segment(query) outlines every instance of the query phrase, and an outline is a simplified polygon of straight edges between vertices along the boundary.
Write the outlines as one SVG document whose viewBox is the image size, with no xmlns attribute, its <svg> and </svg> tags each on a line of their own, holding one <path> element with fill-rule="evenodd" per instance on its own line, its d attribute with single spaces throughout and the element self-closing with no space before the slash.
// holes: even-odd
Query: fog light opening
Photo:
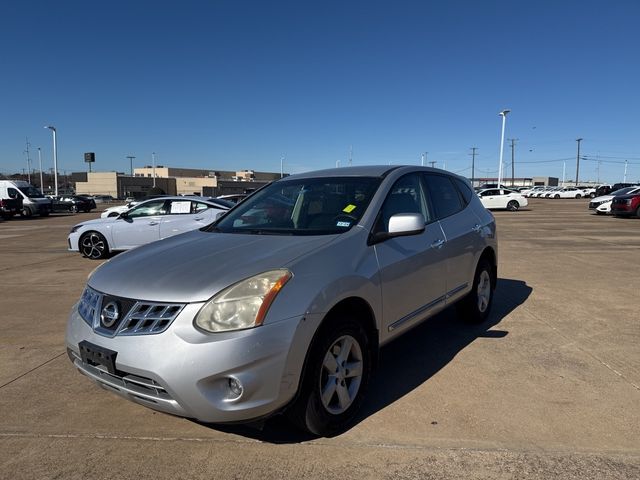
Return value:
<svg viewBox="0 0 640 480">
<path fill-rule="evenodd" d="M 241 383 L 238 379 L 231 377 L 228 378 L 228 382 L 229 398 L 237 398 L 241 396 L 243 392 L 243 387 Z"/>
</svg>

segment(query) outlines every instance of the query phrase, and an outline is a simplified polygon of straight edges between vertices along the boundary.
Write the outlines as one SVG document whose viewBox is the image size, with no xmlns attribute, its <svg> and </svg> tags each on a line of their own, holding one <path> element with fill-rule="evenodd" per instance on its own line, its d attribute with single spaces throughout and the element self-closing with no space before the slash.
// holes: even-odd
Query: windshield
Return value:
<svg viewBox="0 0 640 480">
<path fill-rule="evenodd" d="M 25 187 L 19 187 L 19 190 L 27 196 L 27 197 L 32 198 L 42 198 L 44 197 L 39 190 L 38 190 L 34 187 L 30 185 L 31 186 Z"/>
<path fill-rule="evenodd" d="M 631 192 L 637 188 L 638 187 L 627 187 L 611 192 L 610 195 L 616 196 L 620 195 L 624 195 L 628 193 L 633 193 Z"/>
<path fill-rule="evenodd" d="M 343 233 L 359 222 L 380 183 L 381 178 L 363 177 L 324 178 L 298 179 L 274 182 L 245 200 L 206 230 L 228 233 L 298 235 L 319 235 Z"/>
</svg>

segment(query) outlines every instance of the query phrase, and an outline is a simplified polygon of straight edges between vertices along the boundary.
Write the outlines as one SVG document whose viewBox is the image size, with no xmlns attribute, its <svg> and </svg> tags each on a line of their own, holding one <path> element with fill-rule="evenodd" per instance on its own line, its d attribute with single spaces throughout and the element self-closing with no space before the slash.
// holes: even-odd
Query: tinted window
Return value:
<svg viewBox="0 0 640 480">
<path fill-rule="evenodd" d="M 391 189 L 381 209 L 375 231 L 388 231 L 389 218 L 393 215 L 403 213 L 418 213 L 422 214 L 427 224 L 432 220 L 426 202 L 426 197 L 424 192 L 419 174 L 408 174 L 398 179 Z"/>
<path fill-rule="evenodd" d="M 438 219 L 444 218 L 454 214 L 462 210 L 463 206 L 458 191 L 453 184 L 450 178 L 445 176 L 440 175 L 426 174 L 427 189 L 433 205 Z"/>
<path fill-rule="evenodd" d="M 474 193 L 473 192 L 469 184 L 458 178 L 455 178 L 454 180 L 464 200 L 465 205 L 469 203 Z"/>
</svg>

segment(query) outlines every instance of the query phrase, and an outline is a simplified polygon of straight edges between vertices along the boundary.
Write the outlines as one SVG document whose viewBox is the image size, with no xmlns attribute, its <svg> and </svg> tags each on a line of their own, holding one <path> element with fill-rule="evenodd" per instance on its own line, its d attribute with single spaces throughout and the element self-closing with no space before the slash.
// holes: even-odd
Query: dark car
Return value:
<svg viewBox="0 0 640 480">
<path fill-rule="evenodd" d="M 53 207 L 55 211 L 71 212 L 76 213 L 81 211 L 87 213 L 96 208 L 96 204 L 93 198 L 80 195 L 70 195 L 68 196 L 61 196 L 53 200 Z"/>
<path fill-rule="evenodd" d="M 611 213 L 616 216 L 634 216 L 640 217 L 640 193 L 617 196 L 612 200 Z"/>
<path fill-rule="evenodd" d="M 633 183 L 617 183 L 613 185 L 603 185 L 597 188 L 595 193 L 595 197 L 606 195 L 608 195 L 612 192 L 614 192 L 623 188 L 634 186 L 638 186 Z"/>
</svg>

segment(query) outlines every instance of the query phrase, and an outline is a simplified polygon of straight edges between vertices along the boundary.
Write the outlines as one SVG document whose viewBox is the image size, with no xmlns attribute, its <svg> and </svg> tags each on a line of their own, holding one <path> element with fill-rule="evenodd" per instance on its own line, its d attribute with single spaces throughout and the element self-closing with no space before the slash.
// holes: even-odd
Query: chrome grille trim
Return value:
<svg viewBox="0 0 640 480">
<path fill-rule="evenodd" d="M 166 304 L 146 302 L 137 302 L 121 323 L 116 335 L 131 335 L 154 334 L 160 333 L 166 330 L 180 312 L 184 306 L 183 304 Z"/>
<path fill-rule="evenodd" d="M 95 332 L 102 336 L 112 337 L 120 335 L 124 336 L 158 334 L 164 332 L 171 324 L 183 309 L 186 304 L 167 303 L 140 301 L 132 300 L 136 302 L 119 323 L 118 328 L 114 331 L 107 330 L 100 325 L 100 311 L 105 295 L 86 285 L 77 307 L 79 315 Z"/>
</svg>

